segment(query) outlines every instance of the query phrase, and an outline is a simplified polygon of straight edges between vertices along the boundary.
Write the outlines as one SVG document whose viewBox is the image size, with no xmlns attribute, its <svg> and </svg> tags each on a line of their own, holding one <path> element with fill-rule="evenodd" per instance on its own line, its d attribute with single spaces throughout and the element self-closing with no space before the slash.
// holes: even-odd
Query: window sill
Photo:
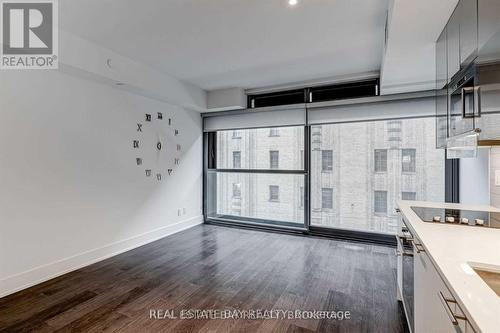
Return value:
<svg viewBox="0 0 500 333">
<path fill-rule="evenodd" d="M 278 203 L 281 201 L 279 200 L 273 200 L 269 199 L 268 201 L 272 203 Z"/>
</svg>

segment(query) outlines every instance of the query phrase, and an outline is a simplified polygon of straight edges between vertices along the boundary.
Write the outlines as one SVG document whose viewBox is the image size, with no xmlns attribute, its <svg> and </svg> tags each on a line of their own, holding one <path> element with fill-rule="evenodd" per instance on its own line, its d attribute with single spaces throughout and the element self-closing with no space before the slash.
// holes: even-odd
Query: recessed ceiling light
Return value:
<svg viewBox="0 0 500 333">
<path fill-rule="evenodd" d="M 294 6 L 298 4 L 298 0 L 288 0 L 288 2 L 290 6 Z"/>
</svg>

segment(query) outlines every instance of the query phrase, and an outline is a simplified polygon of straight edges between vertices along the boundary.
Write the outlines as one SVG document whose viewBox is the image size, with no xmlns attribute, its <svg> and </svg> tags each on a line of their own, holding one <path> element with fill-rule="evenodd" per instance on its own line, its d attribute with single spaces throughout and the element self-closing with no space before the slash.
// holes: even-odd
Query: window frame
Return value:
<svg viewBox="0 0 500 333">
<path fill-rule="evenodd" d="M 324 210 L 332 210 L 334 205 L 333 204 L 333 188 L 329 187 L 327 188 L 322 188 L 321 191 L 321 209 Z M 329 192 L 330 197 L 328 203 L 329 201 L 329 206 L 325 206 L 325 193 L 326 193 Z"/>
<path fill-rule="evenodd" d="M 233 151 L 232 154 L 232 163 L 233 169 L 241 169 L 241 151 Z M 238 157 L 238 167 L 236 167 L 235 159 L 237 155 Z"/>
<path fill-rule="evenodd" d="M 388 191 L 386 190 L 374 190 L 373 203 L 373 210 L 374 214 L 379 216 L 382 215 L 387 215 L 388 213 Z M 385 194 L 385 208 L 383 211 L 377 210 L 377 194 Z"/>
<path fill-rule="evenodd" d="M 232 198 L 235 199 L 241 199 L 241 183 L 232 183 Z M 237 188 L 237 194 L 235 194 L 235 188 Z"/>
<path fill-rule="evenodd" d="M 267 136 L 272 137 L 280 137 L 280 135 L 279 128 L 277 127 L 272 127 L 270 128 L 269 129 L 269 135 Z"/>
<path fill-rule="evenodd" d="M 417 198 L 417 192 L 413 191 L 402 191 L 401 194 L 401 198 L 402 200 L 406 200 L 415 201 Z M 414 199 L 405 198 L 405 193 L 406 195 L 411 194 L 411 195 L 413 198 Z"/>
<path fill-rule="evenodd" d="M 279 185 L 269 185 L 269 194 L 268 201 L 271 202 L 276 202 L 276 203 L 280 202 L 280 189 Z M 273 190 L 274 189 L 277 191 L 274 193 L 275 195 L 275 197 L 273 197 Z"/>
<path fill-rule="evenodd" d="M 279 150 L 270 150 L 269 153 L 269 169 L 271 169 L 275 170 L 279 169 L 279 164 L 280 154 Z M 275 164 L 277 165 L 273 165 L 273 162 L 277 163 Z M 273 158 L 274 156 L 274 160 Z"/>
<path fill-rule="evenodd" d="M 414 148 L 404 148 L 402 149 L 401 150 L 401 172 L 404 174 L 413 174 L 417 172 L 416 163 L 416 149 Z M 408 155 L 410 156 L 410 168 L 409 170 L 405 170 L 405 164 L 404 159 L 405 155 L 404 152 L 406 151 L 413 152 L 413 156 L 412 154 Z"/>
<path fill-rule="evenodd" d="M 321 172 L 333 172 L 333 150 L 331 149 L 324 149 L 326 150 L 321 150 Z M 330 153 L 329 159 L 330 157 L 330 161 L 329 165 L 327 162 L 327 168 L 325 168 L 325 153 Z"/>
<path fill-rule="evenodd" d="M 214 172 L 266 173 L 274 174 L 299 174 L 304 175 L 304 196 L 303 194 L 304 207 L 300 207 L 304 212 L 304 223 L 307 233 L 323 235 L 348 239 L 362 240 L 379 244 L 389 244 L 394 245 L 393 240 L 394 236 L 373 231 L 351 230 L 347 229 L 323 227 L 318 225 L 310 225 L 313 219 L 311 205 L 311 175 L 310 171 L 311 163 L 311 155 L 316 150 L 321 150 L 322 139 L 321 125 L 326 125 L 330 123 L 323 123 L 325 124 L 303 126 L 304 130 L 304 149 L 300 157 L 303 162 L 300 170 L 285 170 L 241 169 L 237 170 L 233 169 L 218 169 L 216 158 L 212 158 L 217 155 L 217 147 L 214 148 L 209 142 L 216 143 L 214 136 L 215 132 L 205 131 L 204 136 L 205 172 L 204 173 L 204 207 L 207 207 L 207 174 Z M 459 161 L 445 159 L 446 163 L 445 174 L 446 182 L 446 200 L 453 195 L 456 197 L 458 192 L 457 167 L 452 170 L 447 166 L 453 162 Z M 275 229 L 279 231 L 285 229 L 293 233 L 296 230 L 287 226 L 262 226 L 258 223 L 246 222 L 241 226 L 249 226 L 253 228 Z M 225 222 L 208 217 L 206 208 L 204 208 L 205 223 L 224 224 Z M 387 192 L 385 213 L 378 213 L 375 215 L 386 215 L 391 214 L 390 209 L 391 201 Z M 448 179 L 454 174 L 453 182 L 454 186 L 450 186 Z M 416 172 L 418 169 L 418 165 L 416 159 L 418 157 L 416 153 L 414 161 Z M 399 147 L 400 154 L 402 163 L 402 147 Z M 407 118 L 394 118 L 393 120 L 404 120 Z M 386 121 L 392 119 L 372 120 L 375 121 Z M 240 164 L 242 157 L 240 154 Z M 321 129 L 314 129 L 318 127 Z"/>
<path fill-rule="evenodd" d="M 387 173 L 388 171 L 388 149 L 374 149 L 374 172 L 377 173 Z M 386 162 L 381 164 L 384 166 L 384 168 L 380 169 L 378 167 L 380 163 L 378 163 L 379 161 L 380 160 L 376 158 L 381 155 L 378 153 L 385 153 L 385 160 L 381 160 Z"/>
</svg>

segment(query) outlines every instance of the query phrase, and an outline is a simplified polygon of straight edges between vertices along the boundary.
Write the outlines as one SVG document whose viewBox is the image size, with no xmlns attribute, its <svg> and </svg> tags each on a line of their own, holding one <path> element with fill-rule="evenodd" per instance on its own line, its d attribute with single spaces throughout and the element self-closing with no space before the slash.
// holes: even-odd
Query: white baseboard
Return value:
<svg viewBox="0 0 500 333">
<path fill-rule="evenodd" d="M 27 271 L 0 280 L 0 298 L 49 280 L 59 276 L 92 264 L 152 242 L 165 237 L 200 224 L 204 221 L 202 216 L 197 216 L 192 218 L 145 233 L 95 249 L 78 254 L 52 263 L 37 267 Z"/>
</svg>

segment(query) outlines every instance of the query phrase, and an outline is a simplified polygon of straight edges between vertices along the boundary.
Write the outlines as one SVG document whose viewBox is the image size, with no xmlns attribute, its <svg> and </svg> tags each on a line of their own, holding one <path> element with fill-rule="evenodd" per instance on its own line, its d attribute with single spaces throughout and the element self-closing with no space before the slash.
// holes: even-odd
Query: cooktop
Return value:
<svg viewBox="0 0 500 333">
<path fill-rule="evenodd" d="M 492 228 L 500 228 L 500 213 L 492 212 L 451 209 L 436 208 L 416 207 L 411 207 L 414 212 L 419 216 L 422 221 L 432 223 L 453 224 L 465 226 L 470 226 Z"/>
</svg>

